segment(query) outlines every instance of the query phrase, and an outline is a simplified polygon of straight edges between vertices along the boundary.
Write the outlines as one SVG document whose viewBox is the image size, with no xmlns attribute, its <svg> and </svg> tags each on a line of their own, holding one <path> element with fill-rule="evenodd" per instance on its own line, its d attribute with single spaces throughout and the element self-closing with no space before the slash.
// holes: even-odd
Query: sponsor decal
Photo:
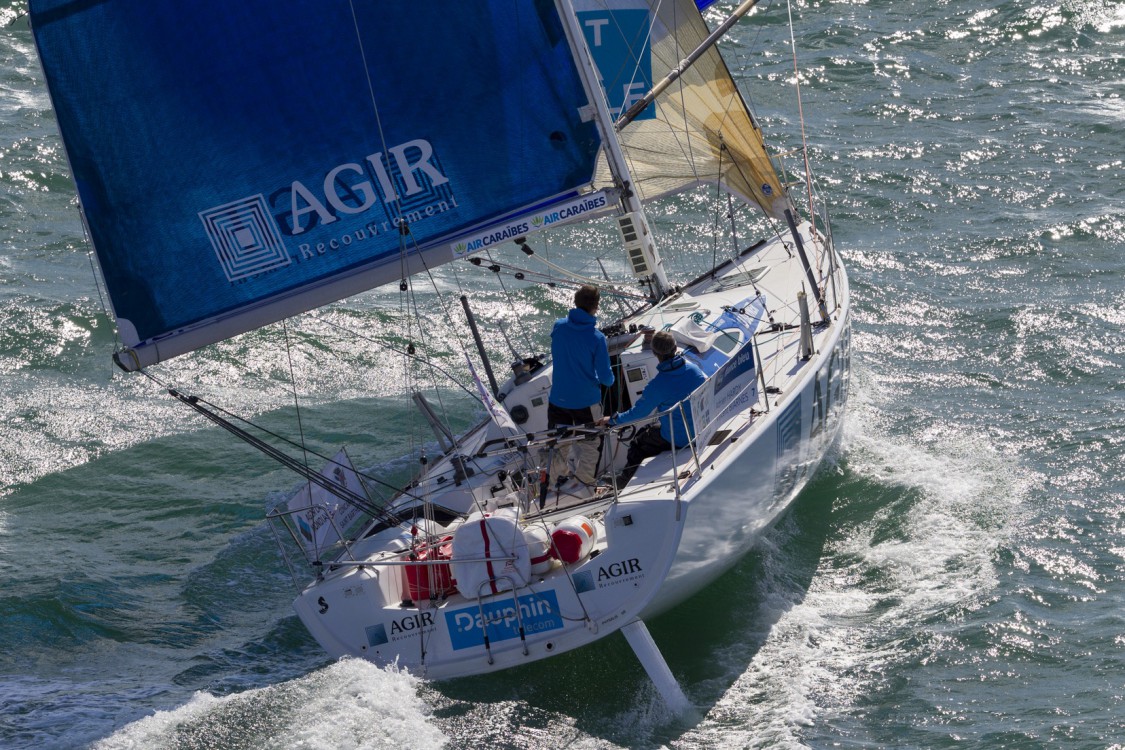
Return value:
<svg viewBox="0 0 1125 750">
<path fill-rule="evenodd" d="M 752 343 L 748 342 L 702 386 L 692 395 L 690 400 L 698 445 L 707 445 L 722 423 L 738 411 L 756 402 L 758 398 L 755 364 Z"/>
<path fill-rule="evenodd" d="M 427 611 L 407 615 L 390 621 L 388 630 L 388 623 L 378 623 L 365 628 L 368 644 L 371 647 L 402 640 L 418 633 L 432 630 L 436 625 L 432 612 Z"/>
<path fill-rule="evenodd" d="M 816 437 L 835 425 L 843 407 L 845 395 L 844 387 L 845 369 L 844 361 L 848 334 L 844 333 L 839 340 L 832 352 L 828 363 L 821 368 L 813 384 L 813 407 L 811 411 L 810 437 Z"/>
<path fill-rule="evenodd" d="M 577 593 L 583 593 L 642 579 L 645 575 L 639 558 L 630 558 L 626 560 L 609 563 L 598 567 L 596 573 L 592 570 L 581 571 L 571 576 Z"/>
<path fill-rule="evenodd" d="M 264 196 L 260 194 L 225 204 L 199 213 L 204 228 L 228 281 L 234 282 L 289 265 L 291 259 L 282 237 L 280 228 L 270 213 Z"/>
<path fill-rule="evenodd" d="M 452 196 L 448 201 L 443 200 L 433 205 L 429 205 L 420 210 L 405 212 L 401 218 L 397 216 L 389 219 L 371 221 L 362 228 L 332 237 L 326 240 L 313 243 L 298 243 L 299 261 L 308 261 L 365 241 L 371 238 L 391 232 L 398 233 L 401 225 L 413 226 L 424 220 L 460 207 Z"/>
<path fill-rule="evenodd" d="M 466 247 L 465 252 L 473 252 L 528 233 L 531 227 L 526 220 L 506 225 L 501 228 L 482 235 L 478 235 L 468 239 L 462 243 Z"/>
<path fill-rule="evenodd" d="M 454 253 L 459 256 L 479 251 L 499 243 L 525 235 L 531 231 L 541 229 L 563 222 L 575 219 L 606 207 L 608 203 L 608 197 L 605 191 L 598 192 L 575 199 L 559 205 L 555 205 L 536 214 L 515 219 L 505 224 L 494 226 L 484 231 L 462 239 L 453 245 Z"/>
<path fill-rule="evenodd" d="M 320 184 L 310 187 L 298 180 L 272 194 L 275 205 L 284 212 L 280 218 L 284 232 L 291 235 L 299 235 L 318 225 L 327 225 L 338 221 L 341 216 L 362 214 L 392 202 L 399 202 L 404 213 L 419 205 L 441 197 L 449 197 L 448 178 L 441 172 L 432 144 L 425 139 L 415 139 L 387 149 L 387 154 L 381 152 L 367 155 L 362 162 L 349 162 L 336 165 L 326 172 Z"/>
<path fill-rule="evenodd" d="M 777 452 L 779 458 L 799 445 L 801 437 L 801 410 L 802 402 L 801 395 L 799 392 L 794 399 L 778 419 L 778 447 Z"/>
<path fill-rule="evenodd" d="M 406 634 L 410 634 L 414 632 L 433 628 L 435 625 L 432 612 L 427 611 L 409 615 L 391 621 L 390 634 L 392 640 L 396 640 L 396 636 L 400 636 Z"/>
<path fill-rule="evenodd" d="M 386 627 L 382 622 L 378 624 L 366 627 L 365 630 L 369 648 L 388 643 L 389 641 L 386 631 Z"/>
<path fill-rule="evenodd" d="M 644 573 L 638 558 L 631 558 L 627 560 L 612 563 L 606 566 L 599 567 L 597 580 L 600 585 L 616 585 L 624 582 L 636 580 L 644 577 Z"/>
<path fill-rule="evenodd" d="M 519 637 L 519 627 L 521 620 L 526 635 L 562 629 L 564 625 L 554 591 L 549 590 L 544 592 L 525 595 L 514 601 L 509 597 L 475 606 L 445 612 L 445 618 L 453 650 L 458 650 L 483 645 L 485 628 L 491 643 Z"/>
<path fill-rule="evenodd" d="M 716 392 L 720 391 L 744 374 L 754 370 L 753 344 L 748 341 L 733 358 L 721 367 L 714 377 Z"/>
<path fill-rule="evenodd" d="M 350 228 L 330 237 L 319 231 L 315 241 L 297 242 L 296 262 L 311 260 L 386 233 L 399 233 L 401 224 L 413 225 L 459 207 L 449 180 L 442 171 L 440 161 L 430 141 L 415 138 L 357 161 L 338 164 L 325 171 L 321 179 L 310 182 L 296 180 L 271 192 L 268 198 L 261 193 L 198 213 L 228 281 L 232 283 L 288 266 L 295 260 L 285 240 L 332 225 L 344 217 L 372 214 L 359 229 Z"/>
<path fill-rule="evenodd" d="M 622 73 L 618 78 L 611 80 L 607 77 L 602 84 L 612 116 L 618 117 L 653 88 L 650 38 L 652 21 L 648 9 L 585 10 L 577 14 L 589 48 L 599 70 L 605 72 Z M 656 119 L 656 106 L 648 106 L 636 119 Z"/>
</svg>

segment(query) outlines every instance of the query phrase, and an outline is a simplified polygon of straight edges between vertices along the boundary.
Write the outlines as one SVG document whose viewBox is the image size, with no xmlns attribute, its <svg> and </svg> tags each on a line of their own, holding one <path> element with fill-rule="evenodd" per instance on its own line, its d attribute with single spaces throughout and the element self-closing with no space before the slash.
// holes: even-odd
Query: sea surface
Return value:
<svg viewBox="0 0 1125 750">
<path fill-rule="evenodd" d="M 401 672 L 327 658 L 292 613 L 293 583 L 263 517 L 298 481 L 178 404 L 160 384 L 177 386 L 328 452 L 346 444 L 357 464 L 396 483 L 406 480 L 430 437 L 405 395 L 420 379 L 398 353 L 413 340 L 444 370 L 462 371 L 461 339 L 439 322 L 466 289 L 501 364 L 509 351 L 543 351 L 548 323 L 565 310 L 568 291 L 464 266 L 442 268 L 406 302 L 397 289 L 379 290 L 153 368 L 154 379 L 117 372 L 110 361 L 116 337 L 91 264 L 50 102 L 20 2 L 0 0 L 0 747 L 5 748 L 919 748 L 1125 748 L 1125 4 L 1118 1 L 815 0 L 792 5 L 806 136 L 855 299 L 854 371 L 845 433 L 837 450 L 762 545 L 719 581 L 649 626 L 697 711 L 672 720 L 622 638 L 490 677 L 429 684 Z M 732 69 L 774 144 L 787 149 L 801 144 L 786 5 L 775 2 L 739 25 L 723 45 Z M 663 203 L 653 212 L 674 272 L 686 276 L 711 261 L 715 200 L 706 194 Z M 590 254 L 610 237 L 604 226 L 534 240 L 549 258 L 599 271 Z M 467 426 L 476 408 L 465 395 L 447 390 L 440 404 L 454 425 Z M 622 260 L 602 253 L 611 274 Z"/>
</svg>

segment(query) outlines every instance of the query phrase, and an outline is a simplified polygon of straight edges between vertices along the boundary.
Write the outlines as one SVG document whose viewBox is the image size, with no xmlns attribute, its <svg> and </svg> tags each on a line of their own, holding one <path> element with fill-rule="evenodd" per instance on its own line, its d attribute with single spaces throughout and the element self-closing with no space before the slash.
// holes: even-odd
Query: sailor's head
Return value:
<svg viewBox="0 0 1125 750">
<path fill-rule="evenodd" d="M 574 303 L 575 307 L 582 309 L 591 315 L 595 314 L 598 308 L 600 299 L 600 290 L 595 286 L 587 284 L 579 287 L 574 296 Z"/>
<path fill-rule="evenodd" d="M 672 358 L 676 353 L 676 343 L 672 334 L 667 331 L 659 331 L 652 336 L 651 347 L 653 352 L 661 362 Z"/>
</svg>

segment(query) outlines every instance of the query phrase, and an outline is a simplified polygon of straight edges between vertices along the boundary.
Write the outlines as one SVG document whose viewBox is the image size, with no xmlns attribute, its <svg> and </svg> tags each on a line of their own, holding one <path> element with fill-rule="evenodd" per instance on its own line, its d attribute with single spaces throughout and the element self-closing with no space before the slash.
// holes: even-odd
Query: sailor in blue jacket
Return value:
<svg viewBox="0 0 1125 750">
<path fill-rule="evenodd" d="M 678 354 L 674 337 L 665 330 L 654 334 L 651 344 L 652 350 L 658 359 L 657 374 L 645 387 L 640 398 L 632 408 L 625 412 L 599 420 L 599 424 L 613 426 L 643 419 L 655 411 L 666 412 L 686 399 L 707 380 L 698 366 Z M 684 403 L 682 417 L 678 409 L 660 417 L 659 422 L 641 429 L 631 440 L 625 467 L 617 479 L 620 485 L 626 484 L 632 477 L 643 460 L 670 449 L 673 443 L 679 448 L 688 445 L 694 434 L 690 403 Z"/>
<path fill-rule="evenodd" d="M 555 322 L 551 335 L 553 374 L 548 406 L 548 425 L 550 429 L 564 425 L 590 425 L 602 418 L 601 386 L 611 386 L 615 379 L 611 367 L 605 335 L 597 327 L 596 314 L 600 300 L 600 291 L 592 285 L 584 285 L 575 292 L 574 307 L 566 317 Z M 598 441 L 591 440 L 576 443 L 577 459 L 573 477 L 583 484 L 591 487 L 595 484 L 599 449 Z M 570 473 L 568 462 L 569 445 L 561 445 L 556 450 L 549 471 L 558 486 Z"/>
</svg>

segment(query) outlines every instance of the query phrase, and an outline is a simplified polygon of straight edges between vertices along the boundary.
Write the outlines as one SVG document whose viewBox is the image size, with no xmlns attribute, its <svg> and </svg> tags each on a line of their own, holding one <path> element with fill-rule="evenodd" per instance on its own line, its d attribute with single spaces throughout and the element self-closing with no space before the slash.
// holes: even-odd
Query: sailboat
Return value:
<svg viewBox="0 0 1125 750">
<path fill-rule="evenodd" d="M 329 654 L 397 665 L 432 680 L 483 674 L 555 656 L 622 632 L 670 705 L 687 703 L 644 622 L 698 592 L 743 557 L 790 505 L 836 441 L 847 399 L 850 358 L 850 292 L 808 164 L 794 174 L 771 151 L 715 44 L 756 2 L 743 2 L 725 17 L 693 0 L 476 0 L 469 2 L 294 0 L 218 2 L 30 0 L 30 18 L 88 234 L 121 340 L 113 359 L 125 371 L 146 373 L 161 362 L 386 284 L 408 293 L 415 278 L 447 263 L 481 263 L 481 255 L 513 243 L 531 259 L 540 233 L 588 221 L 611 226 L 623 251 L 619 289 L 632 306 L 618 321 L 601 321 L 616 379 L 605 395 L 606 414 L 630 408 L 657 374 L 652 335 L 665 330 L 707 378 L 700 388 L 665 412 L 689 425 L 690 442 L 647 459 L 627 482 L 617 481 L 638 425 L 547 427 L 553 362 L 528 351 L 498 380 L 466 295 L 461 298 L 476 345 L 464 375 L 483 408 L 479 423 L 455 433 L 419 391 L 411 394 L 433 432 L 435 452 L 392 496 L 372 498 L 369 477 L 342 450 L 321 468 L 261 438 L 200 398 L 170 387 L 171 396 L 300 473 L 302 489 L 269 513 L 269 523 L 301 584 L 293 606 L 303 623 Z M 719 195 L 731 249 L 708 272 L 687 281 L 671 279 L 664 261 L 670 219 L 650 219 L 650 207 L 693 189 Z M 581 443 L 598 446 L 600 483 L 564 491 L 548 471 L 554 452 Z M 765 237 L 745 247 L 739 242 L 735 206 L 752 208 Z M 411 343 L 404 357 L 424 358 L 424 342 Z M 555 268 L 556 281 L 589 281 Z"/>
</svg>

